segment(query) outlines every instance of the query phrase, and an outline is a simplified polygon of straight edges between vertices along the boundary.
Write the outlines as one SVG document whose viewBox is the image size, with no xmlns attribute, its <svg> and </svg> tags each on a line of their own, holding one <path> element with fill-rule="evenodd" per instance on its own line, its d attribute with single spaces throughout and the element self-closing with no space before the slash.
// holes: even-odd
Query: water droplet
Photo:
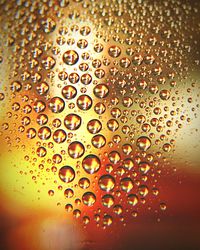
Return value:
<svg viewBox="0 0 200 250">
<path fill-rule="evenodd" d="M 87 192 L 83 194 L 82 199 L 83 203 L 88 206 L 90 206 L 94 205 L 94 204 L 96 201 L 96 196 L 91 192 Z"/>
<path fill-rule="evenodd" d="M 95 134 L 99 132 L 100 132 L 100 131 L 102 127 L 102 125 L 100 121 L 96 119 L 92 119 L 94 120 L 90 120 L 87 125 L 87 128 L 90 133 Z"/>
<path fill-rule="evenodd" d="M 71 189 L 69 188 L 65 190 L 64 193 L 65 197 L 68 198 L 72 198 L 74 195 L 74 191 Z"/>
<path fill-rule="evenodd" d="M 68 166 L 63 166 L 65 167 L 60 168 L 59 173 L 59 177 L 63 182 L 68 183 L 72 182 L 74 180 L 75 176 L 75 172 L 72 167 Z"/>
<path fill-rule="evenodd" d="M 68 152 L 70 156 L 71 157 L 75 159 L 82 157 L 85 151 L 85 149 L 83 145 L 83 144 L 78 141 L 75 141 L 71 143 L 68 147 Z"/>
<path fill-rule="evenodd" d="M 81 125 L 81 117 L 75 114 L 69 114 L 65 117 L 64 122 L 64 123 L 67 129 L 72 130 L 77 130 Z"/>
<path fill-rule="evenodd" d="M 120 186 L 122 190 L 128 193 L 129 192 L 133 189 L 133 182 L 131 178 L 127 177 L 125 178 L 123 178 L 120 182 Z"/>
<path fill-rule="evenodd" d="M 101 164 L 100 159 L 95 155 L 92 154 L 87 156 L 83 159 L 82 163 L 83 169 L 89 174 L 93 174 L 97 172 L 98 172 L 99 168 L 100 170 Z"/>
<path fill-rule="evenodd" d="M 102 198 L 102 204 L 107 207 L 110 208 L 112 205 L 113 207 L 114 201 L 114 199 L 112 195 L 108 194 L 106 196 L 105 194 Z"/>
<path fill-rule="evenodd" d="M 99 180 L 98 183 L 100 188 L 104 191 L 108 192 L 114 189 L 115 185 L 115 179 L 110 175 L 102 175 Z"/>
<path fill-rule="evenodd" d="M 79 56 L 77 52 L 73 50 L 70 50 L 66 51 L 63 55 L 63 59 L 64 63 L 66 63 L 68 65 L 73 65 L 77 63 L 79 59 Z"/>
<path fill-rule="evenodd" d="M 110 56 L 114 58 L 119 57 L 120 53 L 121 55 L 121 51 L 120 47 L 116 46 L 111 46 L 110 48 L 109 46 L 108 52 Z"/>
<path fill-rule="evenodd" d="M 77 100 L 77 107 L 78 105 L 79 109 L 84 110 L 89 110 L 92 106 L 92 101 L 91 97 L 90 97 L 87 95 L 80 95 Z"/>
<path fill-rule="evenodd" d="M 60 113 L 64 110 L 65 104 L 63 100 L 64 99 L 62 99 L 59 97 L 54 97 L 50 100 L 49 105 L 49 109 L 54 113 Z"/>
<path fill-rule="evenodd" d="M 76 88 L 70 85 L 65 86 L 62 90 L 62 93 L 63 97 L 69 100 L 70 100 L 76 97 L 77 93 L 77 92 Z"/>
<path fill-rule="evenodd" d="M 79 185 L 82 189 L 86 189 L 90 186 L 90 182 L 89 179 L 88 179 L 84 177 L 80 179 L 78 185 L 79 183 Z"/>
<path fill-rule="evenodd" d="M 96 148 L 101 148 L 105 146 L 106 142 L 106 140 L 104 136 L 99 134 L 100 135 L 95 135 L 92 139 L 92 145 Z"/>
<path fill-rule="evenodd" d="M 137 146 L 138 146 L 140 150 L 145 151 L 147 151 L 151 146 L 151 141 L 148 137 L 144 136 L 142 136 L 138 138 L 137 142 Z"/>
<path fill-rule="evenodd" d="M 132 194 L 128 195 L 128 204 L 133 205 L 131 206 L 135 206 L 138 202 L 139 201 L 137 196 L 135 194 Z"/>
</svg>

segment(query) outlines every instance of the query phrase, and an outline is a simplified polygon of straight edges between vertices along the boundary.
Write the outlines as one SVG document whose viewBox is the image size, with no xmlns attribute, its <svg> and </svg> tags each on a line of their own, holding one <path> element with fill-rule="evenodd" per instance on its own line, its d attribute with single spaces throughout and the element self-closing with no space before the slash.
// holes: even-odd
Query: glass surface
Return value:
<svg viewBox="0 0 200 250">
<path fill-rule="evenodd" d="M 89 0 L 42 0 L 29 1 L 21 0 L 0 0 L 0 198 L 0 250 L 131 250 L 136 249 L 193 250 L 200 249 L 200 202 L 199 198 L 200 180 L 200 114 L 199 110 L 200 78 L 200 1 L 166 0 L 162 1 L 140 0 L 109 0 L 105 1 Z"/>
</svg>

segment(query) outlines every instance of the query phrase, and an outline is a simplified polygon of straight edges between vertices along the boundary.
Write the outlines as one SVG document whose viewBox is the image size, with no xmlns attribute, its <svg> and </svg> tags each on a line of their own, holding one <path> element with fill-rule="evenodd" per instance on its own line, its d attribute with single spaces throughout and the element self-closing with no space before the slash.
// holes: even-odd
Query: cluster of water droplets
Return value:
<svg viewBox="0 0 200 250">
<path fill-rule="evenodd" d="M 143 1 L 73 1 L 59 0 L 56 4 L 52 1 L 28 1 L 18 0 L 14 7 L 12 1 L 1 1 L 1 15 L 6 21 L 1 33 L 2 39 L 2 48 L 1 67 L 9 73 L 4 79 L 4 88 L 0 94 L 2 109 L 6 109 L 5 120 L 2 124 L 1 138 L 6 141 L 10 148 L 15 147 L 24 152 L 24 160 L 32 164 L 33 181 L 42 178 L 42 172 L 46 171 L 49 176 L 45 181 L 57 183 L 58 190 L 50 189 L 48 194 L 55 197 L 57 192 L 63 192 L 63 200 L 57 203 L 64 204 L 66 211 L 76 218 L 81 217 L 85 225 L 94 219 L 98 225 L 109 226 L 117 217 L 125 224 L 126 213 L 136 218 L 142 205 L 157 201 L 162 212 L 166 209 L 166 204 L 155 197 L 159 194 L 159 179 L 168 164 L 174 150 L 176 132 L 196 116 L 196 109 L 200 107 L 196 99 L 192 99 L 190 95 L 195 88 L 195 82 L 186 91 L 181 92 L 178 85 L 184 86 L 185 79 L 190 79 L 188 67 L 198 67 L 198 59 L 194 62 L 189 59 L 193 44 L 198 43 L 185 35 L 190 33 L 190 27 L 185 24 L 188 15 L 192 20 L 191 14 L 198 15 L 198 9 L 189 5 L 183 5 L 178 1 L 164 1 L 160 4 Z M 188 104 L 193 103 L 192 114 L 185 108 L 185 97 Z M 37 167 L 38 173 L 34 174 Z"/>
</svg>

